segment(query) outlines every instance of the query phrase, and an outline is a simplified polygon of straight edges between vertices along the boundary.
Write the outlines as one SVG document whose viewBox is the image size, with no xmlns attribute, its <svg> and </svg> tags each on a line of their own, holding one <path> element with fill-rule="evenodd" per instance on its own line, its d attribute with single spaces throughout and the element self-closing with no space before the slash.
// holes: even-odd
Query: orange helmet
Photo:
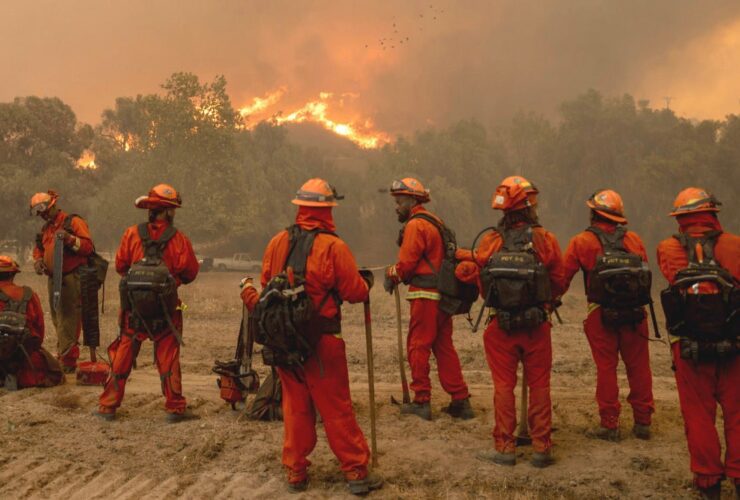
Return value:
<svg viewBox="0 0 740 500">
<path fill-rule="evenodd" d="M 674 202 L 674 210 L 668 215 L 676 216 L 699 212 L 719 212 L 721 203 L 711 194 L 701 188 L 693 187 L 689 187 L 680 192 L 677 196 Z"/>
<path fill-rule="evenodd" d="M 179 208 L 182 206 L 182 201 L 180 196 L 176 190 L 171 185 L 165 184 L 160 184 L 152 187 L 147 196 L 141 196 L 135 200 L 135 207 L 143 209 L 156 209 Z"/>
<path fill-rule="evenodd" d="M 587 206 L 603 217 L 619 224 L 626 224 L 627 220 L 624 216 L 624 208 L 622 198 L 616 191 L 607 189 L 600 189 L 593 193 L 590 198 L 585 202 Z"/>
<path fill-rule="evenodd" d="M 59 196 L 54 190 L 50 190 L 47 192 L 40 192 L 33 195 L 30 202 L 30 215 L 38 215 L 46 212 L 55 205 L 59 197 Z"/>
<path fill-rule="evenodd" d="M 292 201 L 294 205 L 313 207 L 330 207 L 337 206 L 337 200 L 341 200 L 345 197 L 338 195 L 336 189 L 325 180 L 318 178 L 312 178 L 304 183 L 296 193 L 295 197 Z"/>
<path fill-rule="evenodd" d="M 538 190 L 534 185 L 524 178 L 520 176 L 511 176 L 504 179 L 497 188 L 492 199 L 492 208 L 507 211 L 513 211 L 536 205 Z"/>
<path fill-rule="evenodd" d="M 4 255 L 0 255 L 0 273 L 20 273 L 20 268 L 17 262 L 10 257 Z"/>
<path fill-rule="evenodd" d="M 422 203 L 430 202 L 430 191 L 427 189 L 415 178 L 408 177 L 400 180 L 394 180 L 391 185 L 390 194 L 394 196 L 404 195 L 411 196 L 417 199 Z"/>
</svg>

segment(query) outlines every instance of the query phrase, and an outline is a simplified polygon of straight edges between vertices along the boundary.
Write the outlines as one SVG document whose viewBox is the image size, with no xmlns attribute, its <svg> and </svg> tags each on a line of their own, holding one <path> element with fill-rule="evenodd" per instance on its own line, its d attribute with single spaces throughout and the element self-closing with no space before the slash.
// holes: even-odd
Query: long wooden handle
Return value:
<svg viewBox="0 0 740 500">
<path fill-rule="evenodd" d="M 377 467 L 377 451 L 376 428 L 376 413 L 374 383 L 374 361 L 372 341 L 372 327 L 370 305 L 369 298 L 364 304 L 365 327 L 367 356 L 369 394 L 371 430 L 371 459 L 372 467 Z"/>
</svg>

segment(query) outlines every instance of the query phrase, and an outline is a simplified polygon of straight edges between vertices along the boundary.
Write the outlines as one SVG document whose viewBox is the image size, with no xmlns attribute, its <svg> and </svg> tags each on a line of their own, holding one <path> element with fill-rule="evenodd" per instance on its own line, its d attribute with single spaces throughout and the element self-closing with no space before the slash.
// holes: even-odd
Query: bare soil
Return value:
<svg viewBox="0 0 740 500">
<path fill-rule="evenodd" d="M 271 498 L 287 496 L 281 462 L 282 423 L 250 422 L 220 400 L 211 369 L 214 360 L 231 358 L 240 320 L 239 275 L 232 273 L 203 273 L 195 283 L 181 290 L 187 306 L 182 357 L 185 396 L 198 419 L 173 426 L 165 423 L 158 375 L 152 362 L 151 343 L 144 344 L 116 422 L 104 423 L 92 416 L 101 388 L 77 385 L 68 375 L 66 385 L 45 389 L 31 389 L 10 393 L 0 388 L 0 498 L 231 498 Z M 656 409 L 653 440 L 646 442 L 631 437 L 632 413 L 624 400 L 628 390 L 623 368 L 619 367 L 624 409 L 620 444 L 585 439 L 583 432 L 599 421 L 594 397 L 595 369 L 581 325 L 586 310 L 581 291 L 575 290 L 567 297 L 561 313 L 566 324 L 553 327 L 554 359 L 552 389 L 557 464 L 542 471 L 528 464 L 531 448 L 520 447 L 518 466 L 506 468 L 478 461 L 476 453 L 492 448 L 492 384 L 479 333 L 473 334 L 463 318 L 455 319 L 455 340 L 478 417 L 459 423 L 438 410 L 449 402 L 433 374 L 433 422 L 426 422 L 412 416 L 401 417 L 389 397 L 401 397 L 396 350 L 395 313 L 392 299 L 377 286 L 372 295 L 378 421 L 379 473 L 386 478 L 386 486 L 374 498 L 693 498 L 684 431 L 666 345 L 651 343 Z M 344 328 L 352 390 L 359 422 L 369 439 L 369 412 L 365 342 L 361 305 L 344 305 Z M 322 432 L 312 457 L 311 486 L 304 498 L 348 497 L 337 463 Z M 103 344 L 115 339 L 116 279 L 111 277 L 108 284 L 108 311 L 103 317 Z M 17 281 L 31 285 L 47 301 L 43 279 L 25 271 Z M 55 353 L 56 335 L 52 327 L 48 328 L 45 347 Z M 259 360 L 255 363 L 263 378 L 268 373 Z M 404 302 L 404 325 L 408 320 L 408 307 Z"/>
</svg>

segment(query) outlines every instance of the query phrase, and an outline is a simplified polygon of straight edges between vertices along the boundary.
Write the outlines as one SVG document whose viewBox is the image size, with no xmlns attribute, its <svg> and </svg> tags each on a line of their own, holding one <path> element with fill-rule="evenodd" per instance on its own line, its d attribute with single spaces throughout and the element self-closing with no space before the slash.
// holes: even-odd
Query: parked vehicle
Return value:
<svg viewBox="0 0 740 500">
<path fill-rule="evenodd" d="M 212 263 L 210 267 L 214 270 L 219 271 L 233 271 L 259 273 L 261 271 L 262 265 L 261 261 L 253 259 L 251 255 L 247 253 L 236 253 L 230 258 L 213 258 Z M 208 258 L 204 258 L 203 263 L 205 264 Z"/>
</svg>

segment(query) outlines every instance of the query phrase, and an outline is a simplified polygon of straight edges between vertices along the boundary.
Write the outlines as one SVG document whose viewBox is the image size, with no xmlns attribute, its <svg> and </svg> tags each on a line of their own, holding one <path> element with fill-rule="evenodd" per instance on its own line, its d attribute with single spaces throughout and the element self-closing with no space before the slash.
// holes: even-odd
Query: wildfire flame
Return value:
<svg viewBox="0 0 740 500">
<path fill-rule="evenodd" d="M 94 170 L 98 168 L 95 162 L 95 154 L 87 148 L 76 162 L 76 166 L 78 169 L 89 170 Z"/>
<path fill-rule="evenodd" d="M 316 100 L 310 101 L 288 114 L 274 113 L 271 118 L 276 124 L 295 123 L 315 123 L 332 132 L 348 139 L 362 148 L 369 149 L 379 148 L 391 141 L 389 134 L 374 129 L 374 123 L 368 118 L 357 118 L 353 120 L 346 121 L 330 118 L 329 114 L 335 105 L 345 111 L 345 102 L 349 99 L 356 99 L 359 95 L 347 93 L 337 96 L 329 92 L 321 92 Z M 254 117 L 264 119 L 270 118 L 267 114 L 272 107 L 276 105 L 287 92 L 287 87 L 281 87 L 261 98 L 257 97 L 253 99 L 251 104 L 240 108 L 239 112 L 242 117 Z M 260 121 L 259 119 L 247 127 L 254 127 Z"/>
</svg>

